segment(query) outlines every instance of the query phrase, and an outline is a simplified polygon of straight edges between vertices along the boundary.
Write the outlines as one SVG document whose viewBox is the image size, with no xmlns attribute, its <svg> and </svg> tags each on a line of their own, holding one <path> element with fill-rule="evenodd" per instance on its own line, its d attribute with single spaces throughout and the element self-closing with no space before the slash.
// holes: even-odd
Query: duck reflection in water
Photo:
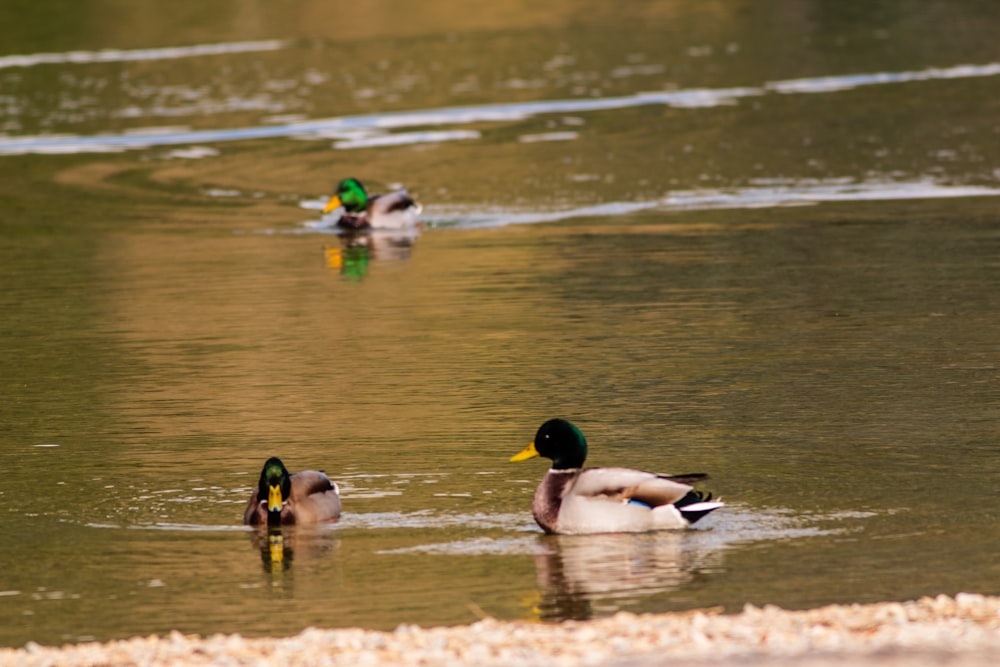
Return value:
<svg viewBox="0 0 1000 667">
<path fill-rule="evenodd" d="M 263 568 L 267 573 L 278 574 L 290 568 L 294 558 L 293 535 L 289 534 L 286 539 L 285 531 L 281 527 L 255 531 L 252 535 L 251 541 L 255 549 L 259 550 Z"/>
<path fill-rule="evenodd" d="M 538 538 L 546 549 L 535 556 L 536 579 L 541 598 L 532 609 L 532 616 L 546 621 L 585 620 L 604 613 L 602 601 L 610 611 L 637 604 L 641 598 L 673 590 L 693 581 L 703 569 L 709 568 L 716 555 L 701 550 L 688 539 L 689 534 L 670 532 L 651 533 L 624 533 L 589 536 L 552 535 Z"/>
<path fill-rule="evenodd" d="M 293 562 L 307 563 L 327 558 L 340 546 L 337 532 L 325 526 L 281 526 L 279 527 L 262 527 L 251 534 L 251 544 L 259 553 L 264 571 L 272 576 L 274 583 L 279 584 L 283 582 L 283 574 L 291 569 Z"/>
<path fill-rule="evenodd" d="M 419 234 L 419 230 L 414 228 L 403 230 L 383 230 L 373 229 L 351 230 L 338 229 L 337 234 L 341 243 L 337 246 L 324 245 L 324 254 L 327 267 L 348 278 L 361 279 L 368 275 L 369 263 L 372 259 L 405 260 L 410 257 L 414 243 Z"/>
</svg>

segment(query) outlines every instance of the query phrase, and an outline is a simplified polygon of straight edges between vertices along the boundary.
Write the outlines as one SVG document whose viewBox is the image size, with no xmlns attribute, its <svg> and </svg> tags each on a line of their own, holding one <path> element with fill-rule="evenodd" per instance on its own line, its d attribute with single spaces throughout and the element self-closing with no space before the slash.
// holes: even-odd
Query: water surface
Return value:
<svg viewBox="0 0 1000 667">
<path fill-rule="evenodd" d="M 54 643 L 162 632 L 289 634 L 308 627 L 467 623 L 483 615 L 550 620 L 755 603 L 796 607 L 972 591 L 997 594 L 998 253 L 995 10 L 992 4 L 894 3 L 855 10 L 808 2 L 705 7 L 700 3 L 636 3 L 623 9 L 501 2 L 457 17 L 447 2 L 362 7 L 354 34 L 343 32 L 339 3 L 303 2 L 278 14 L 270 4 L 171 5 L 187 21 L 165 18 L 154 3 L 79 2 L 42 28 L 28 3 L 5 6 L 0 56 L 0 170 L 0 442 L 6 455 L 0 518 L 8 536 L 0 582 L 0 641 Z M 712 474 L 706 486 L 729 503 L 689 533 L 543 537 L 529 515 L 530 498 L 545 463 L 507 464 L 545 419 L 559 415 L 577 422 L 589 437 L 592 464 Z M 343 487 L 345 515 L 337 525 L 287 531 L 275 546 L 238 525 L 263 460 L 274 453 L 295 468 L 323 468 Z M 402 182 L 425 204 L 426 226 L 405 238 L 383 235 L 364 248 L 348 248 L 317 209 L 337 178 L 355 174 L 380 189 Z"/>
</svg>

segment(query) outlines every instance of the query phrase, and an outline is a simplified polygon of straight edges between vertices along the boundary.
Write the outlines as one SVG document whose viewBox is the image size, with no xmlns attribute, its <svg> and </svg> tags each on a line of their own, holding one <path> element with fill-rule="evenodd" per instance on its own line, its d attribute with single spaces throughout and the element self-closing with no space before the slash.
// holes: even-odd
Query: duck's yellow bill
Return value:
<svg viewBox="0 0 1000 667">
<path fill-rule="evenodd" d="M 269 485 L 268 504 L 268 512 L 281 511 L 283 502 L 282 498 L 280 485 Z"/>
<path fill-rule="evenodd" d="M 527 460 L 539 456 L 539 454 L 533 441 L 527 447 L 520 452 L 509 459 L 509 462 L 517 462 Z"/>
<path fill-rule="evenodd" d="M 328 213 L 342 206 L 342 203 L 339 195 L 333 195 L 323 209 L 324 214 Z"/>
</svg>

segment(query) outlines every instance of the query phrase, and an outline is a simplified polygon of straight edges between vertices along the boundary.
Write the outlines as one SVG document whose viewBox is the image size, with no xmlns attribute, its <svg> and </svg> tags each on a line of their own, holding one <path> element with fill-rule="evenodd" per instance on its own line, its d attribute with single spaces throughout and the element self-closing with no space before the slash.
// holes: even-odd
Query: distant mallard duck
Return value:
<svg viewBox="0 0 1000 667">
<path fill-rule="evenodd" d="M 338 486 L 322 472 L 310 470 L 290 474 L 278 457 L 271 457 L 264 464 L 257 487 L 252 493 L 244 514 L 244 524 L 276 526 L 282 525 L 318 523 L 336 520 L 340 516 L 341 504 Z"/>
<path fill-rule="evenodd" d="M 414 201 L 406 191 L 402 189 L 388 194 L 369 196 L 360 181 L 354 178 L 347 178 L 340 182 L 335 193 L 323 209 L 324 215 L 342 206 L 344 211 L 336 225 L 348 229 L 401 229 L 415 226 L 419 221 L 420 205 Z"/>
<path fill-rule="evenodd" d="M 533 442 L 509 460 L 521 461 L 540 456 L 554 460 L 535 492 L 532 507 L 534 519 L 546 533 L 577 534 L 614 532 L 640 532 L 656 530 L 685 528 L 724 504 L 720 502 L 711 502 L 711 494 L 696 491 L 688 484 L 708 478 L 705 474 L 666 476 L 625 468 L 582 468 L 587 454 L 587 444 L 582 432 L 567 420 L 551 419 L 540 427 Z"/>
</svg>

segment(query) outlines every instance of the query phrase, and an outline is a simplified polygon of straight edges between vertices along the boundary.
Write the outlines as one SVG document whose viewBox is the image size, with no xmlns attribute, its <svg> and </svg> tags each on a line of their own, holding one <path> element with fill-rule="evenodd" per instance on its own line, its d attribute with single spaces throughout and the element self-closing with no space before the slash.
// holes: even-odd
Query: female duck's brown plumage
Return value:
<svg viewBox="0 0 1000 667">
<path fill-rule="evenodd" d="M 412 199 L 405 189 L 381 195 L 368 195 L 364 187 L 358 179 L 348 177 L 339 183 L 336 192 L 330 199 L 323 210 L 325 215 L 343 206 L 344 211 L 337 222 L 337 226 L 349 230 L 382 229 L 399 229 L 412 228 L 418 224 L 421 206 Z"/>
<path fill-rule="evenodd" d="M 264 463 L 258 485 L 252 493 L 244 513 L 244 524 L 253 526 L 264 525 L 273 526 L 330 522 L 340 517 L 341 503 L 338 486 L 322 472 L 310 470 L 290 474 L 278 457 L 272 457 Z"/>
<path fill-rule="evenodd" d="M 521 452 L 512 457 L 510 461 L 520 461 L 540 456 L 552 459 L 554 463 L 537 488 L 532 505 L 533 517 L 546 533 L 578 534 L 615 532 L 636 532 L 685 528 L 724 504 L 720 502 L 710 502 L 711 495 L 692 490 L 690 484 L 708 477 L 703 474 L 667 476 L 625 468 L 583 468 L 587 452 L 586 440 L 578 428 L 565 420 L 553 419 L 540 426 L 533 442 Z"/>
</svg>

